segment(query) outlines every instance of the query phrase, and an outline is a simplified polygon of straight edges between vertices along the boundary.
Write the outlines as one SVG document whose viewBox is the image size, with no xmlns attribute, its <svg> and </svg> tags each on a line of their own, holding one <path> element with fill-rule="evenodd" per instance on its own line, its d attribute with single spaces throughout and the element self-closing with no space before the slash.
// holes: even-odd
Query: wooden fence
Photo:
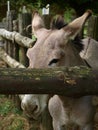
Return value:
<svg viewBox="0 0 98 130">
<path fill-rule="evenodd" d="M 0 28 L 5 28 L 6 24 L 7 23 L 1 22 L 0 23 Z"/>
<path fill-rule="evenodd" d="M 31 25 L 31 20 L 32 14 L 30 13 L 20 13 L 17 15 L 15 11 L 11 10 L 13 11 L 8 11 L 7 14 L 6 18 L 6 22 L 2 23 L 1 22 L 0 36 L 3 37 L 4 41 L 1 43 L 5 42 L 4 49 L 9 56 L 22 64 L 26 67 L 28 66 L 28 57 L 27 59 L 26 54 L 27 48 L 32 47 L 35 42 L 36 39 L 34 40 L 31 39 L 32 37 L 31 29 L 29 28 L 27 31 L 28 26 Z M 46 15 L 44 16 L 43 17 L 44 21 L 48 21 L 48 24 L 46 24 L 46 27 L 49 28 L 49 24 L 50 16 Z M 5 30 L 2 30 L 2 28 L 4 29 L 5 27 Z M 4 61 L 4 56 L 3 59 Z M 8 62 L 7 64 L 9 65 Z"/>
<path fill-rule="evenodd" d="M 50 78 L 47 73 L 45 74 L 46 78 L 41 81 L 41 79 L 40 75 L 38 75 L 34 77 L 29 79 L 29 77 L 27 78 L 28 75 L 33 75 L 33 73 L 29 73 L 34 71 L 33 70 L 29 70 L 31 71 L 25 69 L 28 65 L 28 60 L 26 56 L 26 52 L 27 48 L 32 47 L 35 41 L 34 39 L 34 42 L 31 38 L 31 32 L 29 32 L 29 35 L 26 31 L 26 27 L 31 24 L 31 14 L 28 13 L 16 15 L 14 11 L 11 12 L 7 12 L 7 24 L 5 27 L 5 29 L 0 29 L 0 35 L 4 40 L 4 47 L 1 47 L 0 50 L 0 58 L 6 62 L 11 68 L 15 68 L 16 69 L 11 69 L 9 68 L 4 71 L 4 73 L 3 74 L 3 69 L 0 69 L 0 72 L 2 72 L 0 76 L 0 93 L 9 93 L 13 94 L 18 93 L 16 94 L 23 93 L 33 93 L 31 92 L 38 93 L 54 93 L 66 95 L 72 95 L 72 93 L 70 93 L 69 94 L 69 90 L 75 90 L 76 86 L 79 86 L 80 82 L 83 86 L 86 86 L 91 85 L 90 91 L 87 87 L 86 90 L 85 88 L 86 92 L 84 92 L 84 88 L 81 88 L 80 91 L 83 90 L 82 92 L 77 91 L 76 93 L 72 92 L 75 94 L 78 92 L 80 93 L 76 94 L 78 95 L 81 93 L 81 95 L 86 94 L 98 94 L 98 92 L 96 84 L 98 84 L 96 80 L 98 76 L 96 75 L 94 76 L 89 74 L 92 74 L 88 72 L 92 70 L 85 70 L 84 68 L 83 72 L 85 72 L 84 75 L 80 76 L 80 80 L 78 74 L 74 73 L 75 75 L 75 79 L 74 77 L 72 78 L 70 74 L 67 79 L 68 80 L 63 79 L 62 81 L 62 72 L 63 74 L 64 72 L 60 70 L 60 67 L 57 71 L 57 72 L 61 72 L 59 78 L 55 77 Z M 51 84 L 52 87 L 47 87 L 47 89 L 43 88 L 42 85 L 43 84 L 47 85 L 47 82 L 50 82 L 49 85 Z M 65 68 L 66 71 L 65 71 L 68 75 L 68 69 Z M 57 70 L 53 69 L 52 70 L 55 74 L 56 73 L 55 71 Z M 35 88 L 31 86 L 33 86 L 33 83 L 36 87 L 36 91 Z M 91 35 L 90 31 L 87 31 L 89 35 Z M 63 86 L 59 88 L 57 84 Z M 81 68 L 77 70 L 80 73 Z M 68 89 L 68 94 L 66 91 L 65 93 L 65 88 L 67 92 L 67 88 Z M 53 73 L 48 70 L 50 73 L 51 74 L 53 75 Z M 11 71 L 13 73 L 10 78 Z M 85 78 L 85 73 L 90 75 L 87 75 Z M 94 87 L 95 91 L 91 91 Z M 19 69 L 19 70 L 16 68 L 22 68 L 21 70 Z M 24 71 L 25 76 L 21 75 L 23 74 Z M 53 85 L 52 84 L 56 84 L 53 88 Z M 13 79 L 14 75 L 16 77 Z M 64 78 L 66 75 L 63 75 Z M 88 25 L 90 24 L 88 21 Z M 88 30 L 92 27 L 88 28 Z M 92 85 L 90 81 L 92 81 Z M 37 71 L 41 72 L 40 71 L 40 70 Z M 70 71 L 69 71 L 70 73 L 72 72 Z M 17 85 L 18 87 L 18 88 L 16 87 Z M 17 15 L 17 20 L 16 18 Z M 46 70 L 41 70 L 44 71 Z M 17 81 L 16 79 L 17 76 Z M 32 78 L 32 83 L 31 81 Z M 9 81 L 8 83 L 6 82 Z M 37 70 L 36 71 L 33 72 L 36 72 Z"/>
<path fill-rule="evenodd" d="M 12 32 L 13 31 L 19 32 L 22 36 L 25 36 L 31 38 L 31 35 L 29 35 L 30 32 L 27 33 L 26 30 L 27 26 L 31 24 L 31 14 L 29 13 L 21 13 L 17 15 L 15 12 L 16 11 L 9 11 L 7 12 L 7 16 L 6 20 L 7 24 L 6 28 L 7 30 Z M 20 62 L 21 63 L 26 66 L 28 66 L 28 60 L 26 56 L 26 51 L 27 49 L 14 43 L 15 44 L 11 44 L 11 43 L 7 41 L 9 43 L 6 43 L 5 49 L 8 54 L 13 58 Z M 15 40 L 14 42 L 16 42 Z"/>
</svg>

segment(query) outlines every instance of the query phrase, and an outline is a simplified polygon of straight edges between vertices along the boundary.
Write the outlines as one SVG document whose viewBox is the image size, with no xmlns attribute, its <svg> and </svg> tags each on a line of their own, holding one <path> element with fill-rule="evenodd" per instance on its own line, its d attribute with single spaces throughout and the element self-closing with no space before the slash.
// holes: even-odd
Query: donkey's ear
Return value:
<svg viewBox="0 0 98 130">
<path fill-rule="evenodd" d="M 44 28 L 44 22 L 42 18 L 38 12 L 37 11 L 33 14 L 32 19 L 32 31 L 36 37 L 36 33 L 39 29 Z"/>
<path fill-rule="evenodd" d="M 77 18 L 70 23 L 66 26 L 63 28 L 65 32 L 65 35 L 71 37 L 71 38 L 75 38 L 75 37 L 79 32 L 82 28 L 86 21 L 89 17 L 90 15 L 91 17 L 92 11 L 91 10 L 87 10 L 83 15 Z"/>
</svg>

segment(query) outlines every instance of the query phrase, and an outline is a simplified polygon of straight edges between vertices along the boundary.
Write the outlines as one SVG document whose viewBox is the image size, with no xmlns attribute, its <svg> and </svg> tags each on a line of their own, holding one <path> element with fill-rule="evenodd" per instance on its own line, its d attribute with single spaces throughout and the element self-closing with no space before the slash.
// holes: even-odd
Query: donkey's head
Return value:
<svg viewBox="0 0 98 130">
<path fill-rule="evenodd" d="M 71 41 L 73 40 L 82 28 L 86 20 L 89 16 L 91 13 L 90 11 L 86 11 L 82 16 L 76 19 L 64 27 L 58 30 L 59 29 L 54 29 L 48 30 L 44 28 L 44 23 L 42 19 L 39 15 L 40 14 L 36 13 L 35 14 L 33 18 L 32 25 L 32 29 L 34 33 L 34 34 L 37 38 L 37 42 L 36 43 L 32 48 L 28 50 L 27 55 L 29 59 L 30 62 L 29 67 L 34 68 L 42 68 L 54 66 L 70 66 L 79 65 L 83 64 L 83 62 L 81 58 L 79 57 L 79 53 L 74 46 Z"/>
<path fill-rule="evenodd" d="M 81 59 L 79 55 L 79 51 L 75 48 L 75 46 L 72 42 L 72 38 L 73 40 L 82 28 L 87 18 L 91 15 L 91 11 L 88 10 L 80 17 L 76 19 L 67 25 L 61 28 L 57 29 L 56 28 L 48 30 L 44 27 L 44 22 L 41 17 L 37 12 L 35 13 L 32 22 L 32 29 L 34 34 L 37 38 L 37 41 L 34 46 L 27 51 L 27 55 L 29 59 L 29 67 L 32 68 L 42 68 L 58 66 L 68 66 L 83 65 L 84 63 L 82 59 Z M 30 114 L 31 117 L 33 113 L 35 113 L 39 115 L 44 109 L 45 105 L 47 101 L 47 95 L 27 95 L 23 97 L 22 103 L 22 107 L 25 112 L 32 111 L 32 114 Z M 43 100 L 42 96 L 46 96 L 43 98 L 46 100 Z M 63 22 L 61 22 L 61 20 L 57 20 L 60 21 L 61 23 L 65 23 Z M 28 111 L 27 110 L 28 107 Z"/>
</svg>

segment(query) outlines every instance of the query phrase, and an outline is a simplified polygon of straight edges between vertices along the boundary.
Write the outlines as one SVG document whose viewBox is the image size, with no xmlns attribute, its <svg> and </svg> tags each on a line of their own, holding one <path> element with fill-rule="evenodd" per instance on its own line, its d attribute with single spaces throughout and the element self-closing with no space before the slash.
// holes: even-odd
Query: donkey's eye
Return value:
<svg viewBox="0 0 98 130">
<path fill-rule="evenodd" d="M 57 63 L 59 60 L 60 59 L 52 59 L 49 63 L 48 65 L 50 66 Z"/>
</svg>

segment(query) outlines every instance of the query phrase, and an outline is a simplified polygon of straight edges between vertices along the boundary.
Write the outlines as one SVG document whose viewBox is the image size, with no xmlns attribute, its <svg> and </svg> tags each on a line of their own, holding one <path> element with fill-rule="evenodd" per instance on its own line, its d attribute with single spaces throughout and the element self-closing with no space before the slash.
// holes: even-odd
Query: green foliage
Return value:
<svg viewBox="0 0 98 130">
<path fill-rule="evenodd" d="M 16 0 L 9 0 L 11 4 L 11 10 L 13 10 L 13 9 L 17 11 L 18 13 L 18 11 L 22 11 L 23 6 L 26 6 L 27 10 L 29 10 L 31 12 L 34 10 L 38 10 L 38 11 L 40 10 L 48 4 L 50 4 L 50 8 L 51 8 L 50 10 L 52 14 L 54 14 L 60 12 L 60 13 L 62 12 L 64 13 L 66 9 L 66 7 L 70 9 L 71 8 L 72 8 L 77 12 L 77 16 L 78 16 L 84 13 L 85 10 L 90 9 L 95 13 L 93 14 L 98 14 L 98 1 L 96 0 L 65 0 L 67 1 L 63 0 L 47 0 L 49 1 L 43 0 L 20 0 L 14 1 Z M 5 0 L 1 0 L 0 5 L 0 17 L 3 18 L 5 11 L 6 8 L 7 10 L 7 1 Z M 3 11 L 3 12 L 1 11 L 2 9 Z M 56 11 L 55 13 L 53 12 Z"/>
<path fill-rule="evenodd" d="M 66 8 L 66 10 L 64 14 L 64 18 L 66 21 L 68 23 L 76 17 L 75 10 L 71 8 Z"/>
</svg>

